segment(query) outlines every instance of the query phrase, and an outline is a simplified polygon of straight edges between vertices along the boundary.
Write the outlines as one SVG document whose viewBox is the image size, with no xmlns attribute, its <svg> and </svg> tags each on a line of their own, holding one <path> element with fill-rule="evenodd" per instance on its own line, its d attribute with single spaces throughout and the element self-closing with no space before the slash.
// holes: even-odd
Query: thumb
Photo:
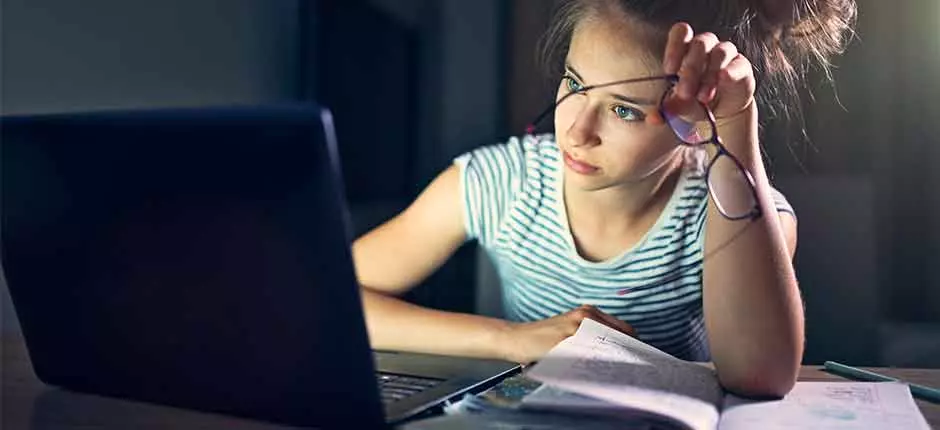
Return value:
<svg viewBox="0 0 940 430">
<path fill-rule="evenodd" d="M 586 308 L 591 312 L 587 317 L 597 322 L 608 326 L 614 329 L 625 333 L 631 336 L 635 336 L 635 330 L 632 326 L 625 322 L 592 306 Z"/>
</svg>

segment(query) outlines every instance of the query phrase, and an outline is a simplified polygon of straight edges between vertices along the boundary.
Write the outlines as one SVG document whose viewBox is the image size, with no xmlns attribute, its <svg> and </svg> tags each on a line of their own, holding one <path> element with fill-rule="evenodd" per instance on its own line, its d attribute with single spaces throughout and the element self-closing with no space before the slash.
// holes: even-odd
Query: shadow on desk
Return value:
<svg viewBox="0 0 940 430">
<path fill-rule="evenodd" d="M 185 428 L 218 428 L 244 430 L 277 430 L 294 428 L 224 416 L 126 400 L 73 392 L 55 388 L 48 388 L 35 397 L 28 425 L 30 430 L 47 430 L 68 428 L 97 429 L 152 429 Z"/>
</svg>

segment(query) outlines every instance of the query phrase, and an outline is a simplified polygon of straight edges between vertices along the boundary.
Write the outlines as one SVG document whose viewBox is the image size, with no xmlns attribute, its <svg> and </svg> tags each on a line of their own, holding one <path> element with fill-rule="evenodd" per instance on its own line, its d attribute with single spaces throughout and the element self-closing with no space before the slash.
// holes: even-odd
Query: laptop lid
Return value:
<svg viewBox="0 0 940 430">
<path fill-rule="evenodd" d="M 295 425 L 354 428 L 382 426 L 384 420 L 349 250 L 350 241 L 330 114 L 314 105 L 259 108 L 239 107 L 20 116 L 2 118 L 2 264 L 37 376 L 46 383 L 76 390 L 218 412 Z"/>
</svg>

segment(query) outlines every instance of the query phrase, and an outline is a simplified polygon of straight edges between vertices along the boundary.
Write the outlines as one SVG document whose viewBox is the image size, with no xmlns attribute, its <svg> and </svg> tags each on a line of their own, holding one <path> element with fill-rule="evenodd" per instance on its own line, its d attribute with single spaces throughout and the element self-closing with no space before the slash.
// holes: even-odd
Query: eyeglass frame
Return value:
<svg viewBox="0 0 940 430">
<path fill-rule="evenodd" d="M 691 147 L 697 147 L 707 144 L 714 144 L 718 149 L 715 155 L 708 164 L 705 170 L 705 184 L 716 203 L 716 208 L 722 216 L 729 220 L 734 221 L 746 219 L 755 219 L 761 217 L 763 212 L 760 206 L 756 188 L 756 184 L 750 172 L 744 166 L 737 157 L 730 152 L 721 141 L 718 132 L 717 121 L 710 107 L 701 101 L 695 100 L 703 108 L 707 120 L 712 128 L 711 138 L 698 142 L 687 142 L 681 138 L 669 122 L 664 105 L 667 97 L 673 90 L 679 79 L 679 75 L 671 74 L 628 79 L 587 86 L 571 91 L 552 103 L 550 107 L 543 111 L 526 128 L 526 133 L 530 135 L 534 133 L 536 125 L 543 121 L 546 116 L 557 108 L 567 98 L 577 94 L 583 94 L 593 89 L 618 85 L 658 80 L 665 80 L 669 85 L 662 94 L 658 107 L 658 113 L 676 137 L 680 144 Z M 727 156 L 745 176 L 748 182 L 749 188 L 755 203 L 753 208 L 748 213 L 737 216 L 729 216 L 722 208 L 718 198 L 710 183 L 710 176 L 711 170 L 721 156 Z"/>
</svg>

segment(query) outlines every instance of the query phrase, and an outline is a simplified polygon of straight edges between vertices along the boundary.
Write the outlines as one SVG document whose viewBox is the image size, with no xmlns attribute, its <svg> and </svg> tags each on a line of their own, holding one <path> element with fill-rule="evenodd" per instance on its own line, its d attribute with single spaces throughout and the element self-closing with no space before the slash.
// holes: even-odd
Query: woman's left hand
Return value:
<svg viewBox="0 0 940 430">
<path fill-rule="evenodd" d="M 754 95 L 756 83 L 751 62 L 739 52 L 734 44 L 728 41 L 720 41 L 715 34 L 707 32 L 695 34 L 689 24 L 681 22 L 674 25 L 669 32 L 665 50 L 663 63 L 665 74 L 678 74 L 679 80 L 674 91 L 678 98 L 678 103 L 688 106 L 696 100 L 709 105 L 718 120 L 729 119 L 752 109 L 757 109 L 754 105 Z"/>
</svg>

